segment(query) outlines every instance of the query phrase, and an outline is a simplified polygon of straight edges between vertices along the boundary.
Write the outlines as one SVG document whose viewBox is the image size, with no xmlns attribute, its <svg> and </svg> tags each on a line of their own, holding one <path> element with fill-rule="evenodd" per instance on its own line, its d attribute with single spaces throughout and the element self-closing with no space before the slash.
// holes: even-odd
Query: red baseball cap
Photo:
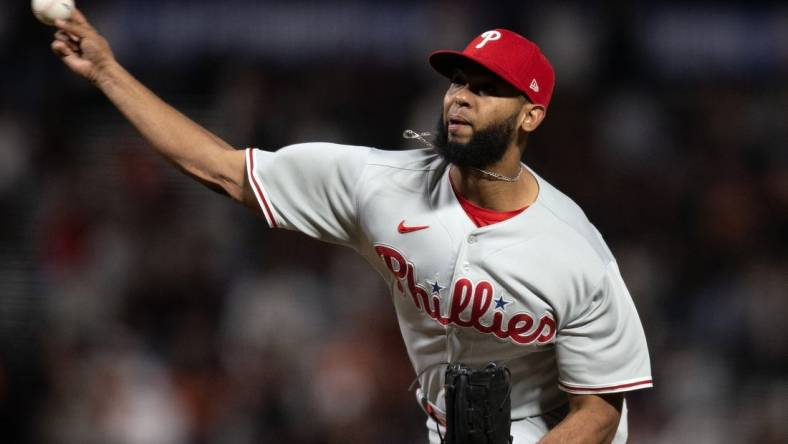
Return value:
<svg viewBox="0 0 788 444">
<path fill-rule="evenodd" d="M 462 52 L 451 50 L 442 50 L 434 52 L 429 56 L 429 62 L 436 71 L 449 78 L 453 76 L 455 68 L 464 62 L 471 61 L 488 69 L 526 95 L 532 103 L 543 105 L 546 110 L 551 99 L 555 81 L 555 73 L 550 63 L 536 44 L 516 33 L 505 29 L 495 29 L 484 32 L 471 41 Z"/>
</svg>

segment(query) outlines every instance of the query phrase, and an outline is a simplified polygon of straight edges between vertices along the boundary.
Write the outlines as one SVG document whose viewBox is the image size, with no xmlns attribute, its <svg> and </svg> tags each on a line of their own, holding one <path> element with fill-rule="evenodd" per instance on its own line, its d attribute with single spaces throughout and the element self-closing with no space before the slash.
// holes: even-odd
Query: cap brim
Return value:
<svg viewBox="0 0 788 444">
<path fill-rule="evenodd" d="M 482 68 L 497 76 L 528 97 L 528 93 L 514 83 L 503 70 L 492 64 L 481 59 L 477 59 L 469 56 L 461 52 L 452 50 L 441 50 L 433 52 L 429 57 L 428 60 L 432 67 L 439 73 L 445 77 L 451 79 L 455 72 L 456 68 L 469 65 L 474 65 Z"/>
<path fill-rule="evenodd" d="M 432 67 L 440 74 L 450 79 L 455 74 L 455 69 L 464 65 L 471 64 L 480 66 L 495 73 L 494 71 L 480 62 L 467 56 L 461 52 L 452 50 L 440 50 L 432 53 L 428 59 Z"/>
</svg>

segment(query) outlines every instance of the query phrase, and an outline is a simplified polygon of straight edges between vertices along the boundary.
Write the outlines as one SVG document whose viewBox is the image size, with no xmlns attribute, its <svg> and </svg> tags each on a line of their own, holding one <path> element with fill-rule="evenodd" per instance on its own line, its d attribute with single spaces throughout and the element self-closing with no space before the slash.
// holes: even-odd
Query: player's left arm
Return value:
<svg viewBox="0 0 788 444">
<path fill-rule="evenodd" d="M 539 444 L 606 444 L 612 442 L 619 424 L 624 397 L 623 393 L 613 393 L 600 395 L 570 395 L 570 412 L 561 422 L 539 441 Z"/>
<path fill-rule="evenodd" d="M 609 443 L 615 435 L 622 417 L 624 392 L 652 387 L 649 356 L 644 332 L 633 301 L 614 260 L 607 264 L 600 282 L 595 280 L 594 290 L 579 296 L 562 308 L 563 322 L 556 335 L 556 357 L 559 374 L 558 387 L 570 395 L 570 414 L 546 435 L 541 443 Z"/>
</svg>

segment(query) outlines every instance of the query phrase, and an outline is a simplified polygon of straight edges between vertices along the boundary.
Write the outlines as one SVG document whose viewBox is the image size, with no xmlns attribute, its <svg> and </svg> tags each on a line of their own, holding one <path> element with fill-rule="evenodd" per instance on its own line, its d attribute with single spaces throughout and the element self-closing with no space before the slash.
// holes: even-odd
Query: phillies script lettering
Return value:
<svg viewBox="0 0 788 444">
<path fill-rule="evenodd" d="M 508 339 L 518 344 L 548 343 L 554 338 L 556 331 L 556 324 L 551 314 L 545 313 L 537 321 L 534 315 L 526 312 L 515 313 L 507 321 L 503 312 L 493 309 L 492 320 L 488 326 L 482 320 L 493 307 L 494 291 L 492 283 L 482 280 L 475 283 L 464 277 L 457 279 L 453 286 L 448 317 L 442 315 L 439 295 L 430 293 L 415 282 L 413 264 L 407 261 L 401 253 L 392 247 L 376 244 L 375 250 L 396 279 L 396 284 L 403 297 L 409 292 L 415 306 L 443 325 L 452 324 L 462 327 L 471 327 L 482 333 L 493 334 L 499 338 Z"/>
</svg>

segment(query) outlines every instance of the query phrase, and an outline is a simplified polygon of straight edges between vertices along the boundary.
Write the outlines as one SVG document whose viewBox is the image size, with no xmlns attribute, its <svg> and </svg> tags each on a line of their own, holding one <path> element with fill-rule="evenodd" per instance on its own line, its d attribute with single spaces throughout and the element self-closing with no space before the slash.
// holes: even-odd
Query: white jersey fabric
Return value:
<svg viewBox="0 0 788 444">
<path fill-rule="evenodd" d="M 385 151 L 371 148 L 321 143 L 291 145 L 274 153 L 253 149 L 247 150 L 247 170 L 251 184 L 269 226 L 299 231 L 318 239 L 351 247 L 363 256 L 387 281 L 409 357 L 419 378 L 422 405 L 439 417 L 444 408 L 442 385 L 446 362 L 460 362 L 473 367 L 482 367 L 492 360 L 511 369 L 513 385 L 511 396 L 513 419 L 544 416 L 567 404 L 567 393 L 594 394 L 630 391 L 653 386 L 645 335 L 634 305 L 615 260 L 598 231 L 572 200 L 534 173 L 539 186 L 538 197 L 528 209 L 513 218 L 480 228 L 475 226 L 461 206 L 451 186 L 448 165 L 434 150 Z M 515 443 L 528 442 L 515 436 Z"/>
</svg>

